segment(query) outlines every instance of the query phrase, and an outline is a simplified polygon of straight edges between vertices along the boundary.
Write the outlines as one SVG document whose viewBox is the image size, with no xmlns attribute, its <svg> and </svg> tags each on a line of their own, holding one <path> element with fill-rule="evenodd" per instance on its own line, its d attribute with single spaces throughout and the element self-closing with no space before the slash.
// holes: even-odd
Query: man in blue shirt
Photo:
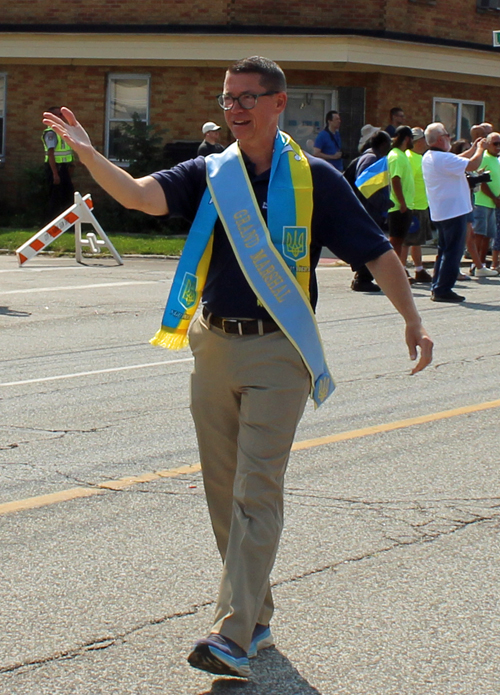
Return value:
<svg viewBox="0 0 500 695">
<path fill-rule="evenodd" d="M 342 173 L 344 168 L 342 159 L 341 138 L 339 131 L 341 121 L 338 111 L 332 110 L 326 114 L 326 127 L 318 134 L 314 143 L 313 155 L 326 161 Z"/>
<path fill-rule="evenodd" d="M 274 643 L 269 624 L 274 611 L 269 576 L 276 556 L 283 523 L 283 481 L 295 431 L 311 388 L 311 376 L 297 349 L 261 303 L 242 270 L 221 217 L 215 221 L 212 255 L 202 296 L 203 310 L 190 329 L 190 346 L 196 362 L 191 381 L 191 406 L 197 432 L 206 497 L 223 568 L 213 625 L 209 634 L 196 642 L 187 660 L 193 667 L 217 674 L 245 677 L 250 675 L 249 658 Z M 304 292 L 303 300 L 315 306 L 318 292 L 314 272 L 323 244 L 356 267 L 365 263 L 406 322 L 405 336 L 412 360 L 421 352 L 413 373 L 421 370 L 432 360 L 432 342 L 423 328 L 400 261 L 341 175 L 325 162 L 309 157 L 313 199 L 311 226 L 309 299 Z M 272 210 L 268 196 L 273 182 L 271 169 L 279 119 L 287 104 L 286 79 L 278 64 L 256 55 L 233 64 L 226 73 L 222 94 L 217 98 L 235 140 L 263 221 Z M 125 206 L 157 216 L 180 215 L 192 220 L 207 186 L 207 165 L 223 162 L 224 154 L 191 160 L 166 171 L 135 179 L 98 153 L 72 112 L 63 108 L 68 123 L 49 113 L 43 120 L 71 145 L 97 182 Z M 243 204 L 240 188 L 228 186 L 228 198 L 235 194 L 236 206 Z"/>
</svg>

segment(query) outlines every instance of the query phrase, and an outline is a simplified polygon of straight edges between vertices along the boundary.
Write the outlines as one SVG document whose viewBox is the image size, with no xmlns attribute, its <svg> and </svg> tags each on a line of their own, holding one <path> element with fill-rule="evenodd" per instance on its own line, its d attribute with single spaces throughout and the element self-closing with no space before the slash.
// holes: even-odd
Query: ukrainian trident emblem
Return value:
<svg viewBox="0 0 500 695">
<path fill-rule="evenodd" d="M 196 286 L 197 288 L 197 279 L 196 275 L 186 272 L 182 284 L 179 294 L 179 302 L 185 309 L 189 309 L 195 304 L 197 295 Z"/>
<path fill-rule="evenodd" d="M 283 226 L 283 252 L 286 257 L 293 261 L 297 261 L 303 258 L 307 255 L 306 239 L 307 233 L 307 227 L 299 227 Z"/>
<path fill-rule="evenodd" d="M 335 386 L 329 374 L 325 373 L 318 378 L 315 386 L 314 393 L 314 399 L 317 405 L 318 406 L 322 404 L 329 396 L 334 390 Z"/>
<path fill-rule="evenodd" d="M 318 398 L 322 403 L 326 399 L 329 394 L 330 385 L 330 381 L 329 377 L 321 377 L 318 387 Z"/>
</svg>

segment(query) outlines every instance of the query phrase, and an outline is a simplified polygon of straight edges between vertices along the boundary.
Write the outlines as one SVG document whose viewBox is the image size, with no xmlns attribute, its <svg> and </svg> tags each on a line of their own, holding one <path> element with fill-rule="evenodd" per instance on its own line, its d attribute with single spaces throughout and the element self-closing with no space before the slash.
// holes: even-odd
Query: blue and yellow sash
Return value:
<svg viewBox="0 0 500 695">
<path fill-rule="evenodd" d="M 334 383 L 326 364 L 318 328 L 309 300 L 310 261 L 309 257 L 312 209 L 312 180 L 309 163 L 297 144 L 287 135 L 278 131 L 273 156 L 268 194 L 268 227 L 261 215 L 238 144 L 233 144 L 222 153 L 206 157 L 208 188 L 204 195 L 186 243 L 170 293 L 161 328 L 150 342 L 170 348 L 184 347 L 187 343 L 187 329 L 200 299 L 210 261 L 213 227 L 218 216 L 221 220 L 243 273 L 259 300 L 299 352 L 311 375 L 312 382 L 311 395 L 318 406 L 334 391 Z"/>
</svg>

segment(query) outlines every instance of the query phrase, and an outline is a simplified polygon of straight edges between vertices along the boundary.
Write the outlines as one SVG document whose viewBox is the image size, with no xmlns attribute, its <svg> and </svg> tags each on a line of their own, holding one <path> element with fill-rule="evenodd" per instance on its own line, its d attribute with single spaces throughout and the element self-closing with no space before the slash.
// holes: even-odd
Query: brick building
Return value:
<svg viewBox="0 0 500 695">
<path fill-rule="evenodd" d="M 365 123 L 386 126 L 390 107 L 402 106 L 410 126 L 424 126 L 434 119 L 443 120 L 452 134 L 468 136 L 468 126 L 486 119 L 500 126 L 500 49 L 492 48 L 492 30 L 500 29 L 499 0 L 363 0 L 334 4 L 321 0 L 195 0 L 143 1 L 104 0 L 19 0 L 15 3 L 2 2 L 0 33 L 0 199 L 22 202 L 21 178 L 23 170 L 42 161 L 40 113 L 49 106 L 61 103 L 72 107 L 89 132 L 95 145 L 108 156 L 119 158 L 119 124 L 130 120 L 133 113 L 165 130 L 165 140 L 180 157 L 192 151 L 193 143 L 201 140 L 200 124 L 209 119 L 223 124 L 223 117 L 214 97 L 220 92 L 224 67 L 236 59 L 257 53 L 277 60 L 286 71 L 291 97 L 282 124 L 304 147 L 315 136 L 329 108 L 341 111 L 343 143 L 354 157 L 360 128 Z M 96 190 L 81 166 L 74 177 L 78 188 L 83 192 Z M 229 133 L 223 128 L 223 141 L 229 142 Z"/>
</svg>

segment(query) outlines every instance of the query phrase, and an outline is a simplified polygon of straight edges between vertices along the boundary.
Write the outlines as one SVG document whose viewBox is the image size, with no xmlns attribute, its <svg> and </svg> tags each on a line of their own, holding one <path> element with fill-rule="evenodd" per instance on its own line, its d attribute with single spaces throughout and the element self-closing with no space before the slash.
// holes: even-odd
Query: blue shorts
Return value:
<svg viewBox="0 0 500 695">
<path fill-rule="evenodd" d="M 474 232 L 479 235 L 485 236 L 491 239 L 494 239 L 496 235 L 496 208 L 489 208 L 484 206 L 476 205 L 474 208 Z"/>
</svg>

